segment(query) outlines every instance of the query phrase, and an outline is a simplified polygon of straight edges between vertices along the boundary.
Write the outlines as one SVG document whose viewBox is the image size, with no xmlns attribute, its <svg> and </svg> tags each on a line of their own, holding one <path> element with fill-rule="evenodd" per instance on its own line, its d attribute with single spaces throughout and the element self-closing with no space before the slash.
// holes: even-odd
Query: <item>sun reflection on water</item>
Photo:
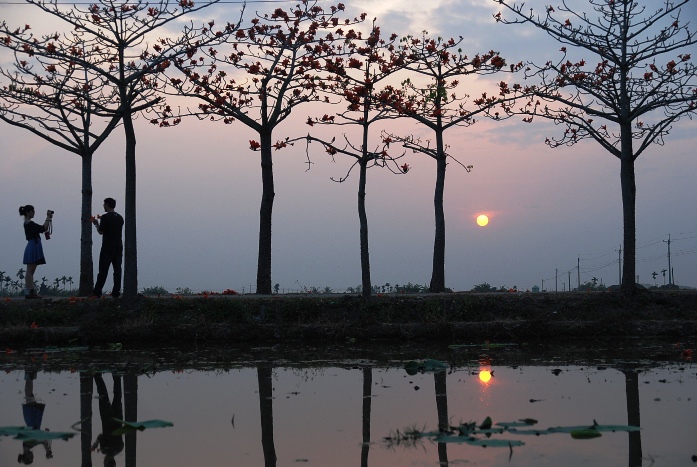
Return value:
<svg viewBox="0 0 697 467">
<path fill-rule="evenodd" d="M 484 387 L 488 386 L 488 384 L 492 378 L 492 374 L 490 370 L 486 369 L 481 369 L 479 373 L 479 379 L 481 383 L 483 383 Z"/>
</svg>

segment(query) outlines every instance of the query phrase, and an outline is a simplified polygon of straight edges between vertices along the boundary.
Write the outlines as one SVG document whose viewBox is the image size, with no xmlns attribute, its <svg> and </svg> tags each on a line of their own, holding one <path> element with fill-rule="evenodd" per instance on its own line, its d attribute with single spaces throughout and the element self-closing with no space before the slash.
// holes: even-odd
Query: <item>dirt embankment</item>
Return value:
<svg viewBox="0 0 697 467">
<path fill-rule="evenodd" d="M 16 346 L 86 344 L 120 342 L 165 343 L 202 342 L 222 342 L 226 343 L 361 340 L 397 340 L 453 342 L 475 341 L 562 342 L 569 339 L 644 338 L 697 339 L 697 291 L 667 291 L 663 292 L 644 292 L 630 300 L 616 293 L 602 292 L 580 293 L 462 293 L 409 295 L 393 294 L 378 295 L 369 300 L 350 294 L 260 296 L 252 295 L 236 296 L 142 297 L 130 305 L 119 299 L 79 299 L 7 300 L 0 302 L 0 343 Z"/>
</svg>

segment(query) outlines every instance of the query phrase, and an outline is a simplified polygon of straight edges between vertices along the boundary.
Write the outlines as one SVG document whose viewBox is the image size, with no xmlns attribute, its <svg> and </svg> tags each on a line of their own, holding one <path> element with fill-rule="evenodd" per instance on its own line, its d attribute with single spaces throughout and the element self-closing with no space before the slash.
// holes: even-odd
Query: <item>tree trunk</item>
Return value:
<svg viewBox="0 0 697 467">
<path fill-rule="evenodd" d="M 80 371 L 79 375 L 80 399 L 80 426 L 81 448 L 81 467 L 92 467 L 92 453 L 91 449 L 92 439 L 92 414 L 93 392 L 93 377 L 89 372 Z"/>
<path fill-rule="evenodd" d="M 123 121 L 126 139 L 126 174 L 125 209 L 124 254 L 123 283 L 123 296 L 124 300 L 134 300 L 137 296 L 138 291 L 137 268 L 137 248 L 136 225 L 136 137 L 132 120 L 132 115 L 126 112 L 123 117 Z"/>
<path fill-rule="evenodd" d="M 138 422 L 138 375 L 130 371 L 123 376 L 124 406 L 124 420 L 130 422 Z M 125 434 L 125 467 L 136 467 L 137 453 L 137 431 L 133 431 Z"/>
<path fill-rule="evenodd" d="M 362 409 L 362 436 L 361 459 L 361 467 L 368 467 L 368 456 L 370 447 L 371 431 L 371 416 L 372 394 L 372 368 L 368 367 L 369 368 L 363 368 L 363 386 Z"/>
<path fill-rule="evenodd" d="M 433 255 L 433 267 L 431 280 L 429 290 L 431 292 L 445 292 L 445 221 L 443 201 L 444 195 L 444 188 L 446 169 L 446 157 L 443 150 L 443 141 L 442 132 L 437 134 L 437 143 L 439 156 L 437 160 L 437 173 L 434 198 L 435 224 L 435 235 Z"/>
<path fill-rule="evenodd" d="M 93 195 L 92 186 L 92 153 L 82 155 L 82 169 L 81 210 L 80 265 L 79 277 L 78 296 L 84 297 L 92 294 L 94 286 L 94 277 L 92 249 L 93 245 L 93 226 L 90 220 L 92 213 L 92 199 Z"/>
<path fill-rule="evenodd" d="M 435 373 L 434 372 L 435 391 L 439 431 L 442 432 L 449 430 L 449 424 L 447 398 L 447 371 L 440 371 Z M 444 466 L 448 466 L 447 443 L 438 442 L 438 447 L 439 465 Z"/>
<path fill-rule="evenodd" d="M 370 298 L 372 291 L 370 272 L 369 244 L 368 235 L 368 227 L 365 203 L 366 192 L 367 162 L 363 159 L 359 161 L 360 169 L 358 194 L 358 211 L 360 223 L 360 256 L 362 279 L 362 298 Z"/>
<path fill-rule="evenodd" d="M 264 457 L 264 463 L 265 467 L 275 467 L 277 460 L 274 441 L 273 402 L 273 393 L 272 368 L 265 366 L 258 366 L 257 370 L 259 394 L 260 412 L 262 439 L 262 446 Z"/>
<path fill-rule="evenodd" d="M 621 289 L 625 294 L 630 296 L 635 294 L 636 290 L 635 276 L 636 270 L 636 191 L 634 157 L 632 147 L 631 129 L 628 124 L 622 126 L 621 130 L 622 134 L 621 163 L 621 187 L 623 210 L 623 226 L 624 260 Z"/>
<path fill-rule="evenodd" d="M 625 384 L 628 419 L 627 425 L 641 427 L 640 412 L 639 381 L 639 373 L 634 370 L 622 370 L 625 376 Z M 640 467 L 642 464 L 642 456 L 641 435 L 640 431 L 628 432 L 629 440 L 629 444 L 628 467 Z"/>
<path fill-rule="evenodd" d="M 260 133 L 261 143 L 262 196 L 260 211 L 259 245 L 258 256 L 257 283 L 256 294 L 272 294 L 271 270 L 272 224 L 272 215 L 273 203 L 275 195 L 274 188 L 273 170 L 271 136 L 270 132 Z"/>
</svg>

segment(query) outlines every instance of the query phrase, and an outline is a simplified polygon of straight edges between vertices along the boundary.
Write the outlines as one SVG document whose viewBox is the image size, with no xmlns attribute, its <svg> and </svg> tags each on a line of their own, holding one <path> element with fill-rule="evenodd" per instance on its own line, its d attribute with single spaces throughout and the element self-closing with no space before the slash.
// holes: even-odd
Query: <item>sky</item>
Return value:
<svg viewBox="0 0 697 467">
<path fill-rule="evenodd" d="M 535 286 L 554 291 L 577 287 L 579 265 L 581 284 L 594 278 L 608 285 L 618 283 L 622 228 L 619 161 L 591 140 L 553 150 L 544 144 L 545 137 L 560 136 L 563 129 L 540 119 L 528 125 L 515 118 L 504 122 L 485 121 L 446 133 L 451 155 L 474 169 L 469 174 L 455 162 L 448 165 L 445 188 L 446 250 L 445 283 L 454 291 L 466 291 L 481 283 L 527 290 Z M 260 154 L 249 149 L 249 139 L 259 139 L 245 126 L 186 120 L 175 128 L 159 129 L 140 117 L 136 122 L 137 146 L 138 288 L 161 286 L 173 293 L 178 287 L 199 291 L 255 291 L 261 186 Z M 274 153 L 275 198 L 273 216 L 272 282 L 285 292 L 316 288 L 342 292 L 361 283 L 356 171 L 342 184 L 331 180 L 345 175 L 353 160 L 339 157 L 332 161 L 318 145 L 311 146 L 309 171 L 304 143 Z M 81 159 L 21 130 L 0 122 L 0 240 L 0 270 L 14 277 L 21 267 L 25 242 L 18 207 L 25 204 L 35 205 L 39 222 L 47 208 L 55 211 L 54 235 L 43 244 L 48 264 L 38 267 L 35 279 L 72 276 L 77 284 L 79 273 Z M 668 238 L 676 284 L 697 288 L 697 217 L 693 208 L 697 197 L 696 128 L 694 120 L 684 119 L 674 127 L 663 146 L 654 145 L 636 160 L 637 206 L 636 212 L 637 272 L 640 284 L 664 284 L 661 271 L 668 268 Z M 402 158 L 412 169 L 401 176 L 379 169 L 368 170 L 366 202 L 369 228 L 372 284 L 428 284 L 431 278 L 434 231 L 433 201 L 436 161 L 411 151 Z M 444 0 L 417 3 L 412 0 L 348 1 L 346 17 L 365 12 L 387 33 L 464 37 L 462 48 L 467 54 L 497 49 L 510 63 L 525 59 L 540 63 L 558 56 L 560 44 L 529 26 L 497 24 L 492 17 L 500 8 L 490 0 Z M 117 212 L 122 212 L 125 188 L 125 147 L 122 128 L 117 128 L 95 155 L 93 163 L 93 205 L 97 210 L 105 196 L 117 199 Z M 31 6 L 0 3 L 0 17 L 10 25 L 24 25 L 29 17 L 34 31 L 51 32 L 60 25 L 40 17 Z M 305 122 L 313 110 L 300 107 L 276 131 L 274 140 L 307 134 Z M 197 19 L 236 20 L 240 5 L 230 3 L 199 13 Z M 687 5 L 682 14 L 697 30 L 697 1 Z M 246 18 L 254 11 L 270 12 L 277 4 L 248 2 Z M 480 77 L 463 83 L 473 89 L 494 89 L 492 82 Z M 428 139 L 428 133 L 408 122 L 399 122 L 400 129 Z M 480 228 L 475 221 L 479 214 L 489 215 L 489 225 Z M 94 235 L 95 270 L 101 239 Z M 533 1 L 525 3 L 537 9 L 545 2 Z M 0 63 L 6 67 L 8 58 L 0 52 Z M 570 3 L 588 7 L 587 1 L 575 0 Z"/>
</svg>

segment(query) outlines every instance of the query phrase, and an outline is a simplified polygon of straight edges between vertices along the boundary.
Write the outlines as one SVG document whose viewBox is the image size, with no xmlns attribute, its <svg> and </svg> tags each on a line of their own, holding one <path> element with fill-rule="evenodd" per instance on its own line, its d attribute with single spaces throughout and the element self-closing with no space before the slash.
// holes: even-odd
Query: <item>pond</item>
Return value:
<svg viewBox="0 0 697 467">
<path fill-rule="evenodd" d="M 697 368 L 678 344 L 658 343 L 647 359 L 646 346 L 598 349 L 588 352 L 537 350 L 511 344 L 379 349 L 334 348 L 329 353 L 317 348 L 293 353 L 277 348 L 206 350 L 149 349 L 130 352 L 118 346 L 101 349 L 33 349 L 9 351 L 0 362 L 0 434 L 0 466 L 32 463 L 37 466 L 330 466 L 398 466 L 515 465 L 585 466 L 590 465 L 669 466 L 694 465 L 697 453 Z M 55 434 L 64 433 L 68 439 L 42 440 L 26 428 L 7 428 L 32 425 Z M 142 431 L 117 422 L 113 418 L 144 424 Z"/>
</svg>

